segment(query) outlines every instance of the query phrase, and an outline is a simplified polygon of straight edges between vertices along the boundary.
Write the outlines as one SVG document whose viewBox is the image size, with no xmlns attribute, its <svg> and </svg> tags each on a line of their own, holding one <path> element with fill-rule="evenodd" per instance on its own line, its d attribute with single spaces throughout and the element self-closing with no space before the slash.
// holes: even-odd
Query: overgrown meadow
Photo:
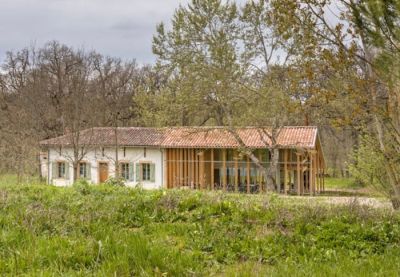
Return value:
<svg viewBox="0 0 400 277">
<path fill-rule="evenodd" d="M 375 209 L 353 203 L 345 206 L 330 206 L 316 202 L 315 205 L 292 199 L 283 199 L 277 196 L 240 195 L 219 193 L 184 191 L 146 191 L 121 187 L 76 185 L 70 188 L 59 188 L 43 185 L 17 185 L 1 184 L 0 189 L 0 269 L 1 275 L 80 276 L 94 275 L 107 276 L 266 276 L 398 276 L 400 272 L 400 214 L 391 210 Z"/>
</svg>

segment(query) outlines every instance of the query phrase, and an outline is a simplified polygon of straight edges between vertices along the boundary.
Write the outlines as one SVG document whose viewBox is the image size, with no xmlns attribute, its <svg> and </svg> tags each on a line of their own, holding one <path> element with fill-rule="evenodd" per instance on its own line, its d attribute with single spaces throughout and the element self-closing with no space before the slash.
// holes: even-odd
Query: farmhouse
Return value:
<svg viewBox="0 0 400 277">
<path fill-rule="evenodd" d="M 183 188 L 220 190 L 252 193 L 265 191 L 266 180 L 260 168 L 240 150 L 244 148 L 251 149 L 265 169 L 271 165 L 271 137 L 269 128 L 249 127 L 235 129 L 235 135 L 221 127 L 187 127 L 153 128 L 133 127 L 119 128 L 103 127 L 89 129 L 79 132 L 79 136 L 71 134 L 41 141 L 42 152 L 40 157 L 42 176 L 46 176 L 48 183 L 58 186 L 67 186 L 73 184 L 73 158 L 79 156 L 78 177 L 86 179 L 95 184 L 104 182 L 118 172 L 120 177 L 124 179 L 127 186 L 141 186 L 146 189 L 165 188 Z M 276 175 L 277 190 L 282 193 L 314 194 L 324 190 L 324 173 L 325 163 L 317 127 L 303 126 L 283 127 L 276 131 L 275 145 L 279 150 L 279 160 Z"/>
</svg>

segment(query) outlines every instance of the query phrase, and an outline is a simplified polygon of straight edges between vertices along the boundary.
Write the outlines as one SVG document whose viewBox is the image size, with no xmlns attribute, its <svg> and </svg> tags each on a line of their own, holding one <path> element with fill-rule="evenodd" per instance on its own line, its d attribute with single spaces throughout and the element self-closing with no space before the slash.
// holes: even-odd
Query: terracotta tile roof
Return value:
<svg viewBox="0 0 400 277">
<path fill-rule="evenodd" d="M 118 140 L 118 144 L 122 146 L 143 146 L 167 148 L 236 148 L 240 145 L 232 134 L 222 127 L 182 127 L 160 128 L 130 127 L 117 128 Z M 282 148 L 314 148 L 316 143 L 317 133 L 317 127 L 305 126 L 300 126 L 296 127 L 284 127 L 278 132 L 277 143 Z M 104 127 L 88 129 L 80 132 L 80 144 L 85 145 L 91 145 L 106 146 L 115 145 L 115 128 Z M 237 133 L 246 145 L 251 148 L 265 148 L 266 144 L 270 145 L 270 138 L 262 130 L 268 131 L 268 128 L 246 127 L 236 129 Z M 39 143 L 44 146 L 66 146 L 71 145 L 71 134 L 58 137 L 42 141 Z"/>
</svg>

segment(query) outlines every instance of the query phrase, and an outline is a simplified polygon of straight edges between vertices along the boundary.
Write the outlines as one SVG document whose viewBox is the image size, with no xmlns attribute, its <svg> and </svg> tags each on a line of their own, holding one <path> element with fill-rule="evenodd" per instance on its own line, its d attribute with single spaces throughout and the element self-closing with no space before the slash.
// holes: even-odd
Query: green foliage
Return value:
<svg viewBox="0 0 400 277">
<path fill-rule="evenodd" d="M 355 179 L 362 184 L 368 186 L 376 188 L 379 191 L 389 196 L 392 192 L 391 187 L 387 178 L 385 167 L 385 159 L 381 151 L 380 152 L 376 141 L 368 136 L 364 136 L 361 140 L 358 149 L 354 151 L 352 155 L 353 163 L 349 165 L 350 172 Z"/>
<path fill-rule="evenodd" d="M 125 186 L 125 179 L 121 178 L 118 178 L 112 177 L 108 179 L 107 179 L 105 183 L 104 184 L 108 186 Z"/>
<path fill-rule="evenodd" d="M 2 275 L 57 275 L 80 276 L 84 275 L 117 276 L 167 276 L 205 275 L 252 276 L 256 275 L 281 276 L 293 275 L 300 276 L 342 275 L 363 276 L 376 271 L 377 276 L 388 275 L 396 276 L 400 273 L 398 267 L 400 252 L 400 214 L 356 205 L 342 206 L 308 205 L 301 201 L 288 201 L 275 196 L 243 195 L 186 191 L 147 191 L 115 186 L 91 186 L 89 194 L 75 188 L 87 187 L 85 182 L 77 182 L 73 188 L 58 188 L 50 186 L 14 186 L 0 185 L 0 271 Z"/>
<path fill-rule="evenodd" d="M 85 179 L 78 179 L 73 185 L 74 189 L 79 192 L 83 194 L 89 194 L 90 192 L 90 186 L 89 182 Z"/>
</svg>

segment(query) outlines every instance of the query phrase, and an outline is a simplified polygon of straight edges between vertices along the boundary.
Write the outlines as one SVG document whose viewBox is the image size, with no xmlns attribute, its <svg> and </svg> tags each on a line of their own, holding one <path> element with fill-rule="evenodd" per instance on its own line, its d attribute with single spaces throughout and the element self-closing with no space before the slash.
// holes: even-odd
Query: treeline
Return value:
<svg viewBox="0 0 400 277">
<path fill-rule="evenodd" d="M 341 0 L 334 3 L 327 1 L 260 0 L 238 5 L 231 1 L 209 0 L 202 1 L 192 0 L 190 4 L 178 8 L 171 21 L 171 28 L 167 29 L 163 24 L 158 25 L 153 40 L 153 52 L 157 58 L 156 65 L 139 67 L 135 62 L 128 62 L 73 48 L 52 41 L 39 49 L 27 49 L 9 54 L 3 63 L 0 84 L 1 169 L 6 171 L 29 172 L 34 162 L 38 140 L 91 126 L 177 126 L 186 125 L 259 126 L 316 125 L 320 127 L 330 174 L 337 175 L 348 175 L 350 171 L 359 181 L 383 187 L 395 202 L 400 193 L 399 157 L 400 131 L 398 76 L 399 8 L 394 2 Z"/>
</svg>

